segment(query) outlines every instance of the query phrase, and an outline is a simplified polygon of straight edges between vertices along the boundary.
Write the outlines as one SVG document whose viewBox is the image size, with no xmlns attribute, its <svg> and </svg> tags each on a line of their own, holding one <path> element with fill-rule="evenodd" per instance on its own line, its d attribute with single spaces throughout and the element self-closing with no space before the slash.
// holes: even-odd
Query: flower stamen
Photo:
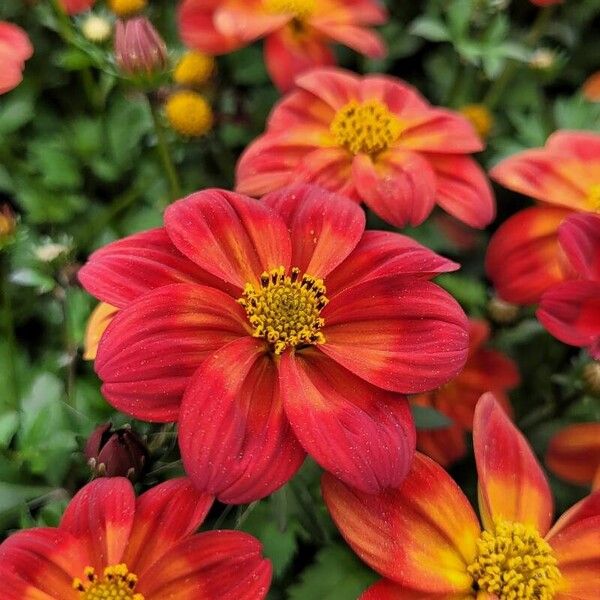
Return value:
<svg viewBox="0 0 600 600">
<path fill-rule="evenodd" d="M 590 206 L 592 210 L 596 212 L 600 212 L 600 184 L 594 184 L 589 188 L 588 193 L 588 201 Z"/>
<path fill-rule="evenodd" d="M 292 15 L 297 19 L 304 19 L 310 16 L 314 11 L 316 4 L 316 0 L 265 0 L 265 7 L 267 11 L 273 14 L 288 14 Z"/>
<path fill-rule="evenodd" d="M 134 591 L 138 582 L 138 577 L 129 571 L 125 563 L 115 565 L 106 567 L 101 578 L 95 573 L 95 569 L 89 566 L 84 569 L 84 579 L 75 578 L 72 583 L 72 588 L 79 592 L 81 600 L 109 600 L 117 598 L 121 600 L 144 600 L 144 596 Z"/>
</svg>

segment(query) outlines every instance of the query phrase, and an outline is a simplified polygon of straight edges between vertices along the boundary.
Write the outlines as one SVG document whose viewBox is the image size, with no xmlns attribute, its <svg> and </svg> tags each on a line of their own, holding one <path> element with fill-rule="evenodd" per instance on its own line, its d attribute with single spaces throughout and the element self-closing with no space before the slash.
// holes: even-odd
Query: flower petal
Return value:
<svg viewBox="0 0 600 600">
<path fill-rule="evenodd" d="M 429 592 L 425 593 L 421 591 L 411 590 L 390 580 L 384 579 L 369 587 L 360 597 L 359 600 L 472 600 L 473 596 L 470 592 L 466 593 L 463 592 L 458 594 L 452 593 L 433 594 Z M 480 593 L 477 597 L 477 600 L 487 600 Z M 491 598 L 489 600 L 496 600 Z"/>
<path fill-rule="evenodd" d="M 59 530 L 67 532 L 78 538 L 89 562 L 86 564 L 101 572 L 106 566 L 120 563 L 127 545 L 134 520 L 135 506 L 135 494 L 131 484 L 126 478 L 99 478 L 87 484 L 73 497 L 63 515 Z"/>
<path fill-rule="evenodd" d="M 293 15 L 289 14 L 277 14 L 269 12 L 263 7 L 264 3 L 262 0 L 244 0 L 244 2 L 226 3 L 221 2 L 221 6 L 216 9 L 214 15 L 214 21 L 216 29 L 225 36 L 240 40 L 245 44 L 250 43 L 281 28 L 292 19 Z"/>
<path fill-rule="evenodd" d="M 183 462 L 187 473 L 196 487 L 216 496 L 223 502 L 238 504 L 253 501 L 268 495 L 290 479 L 303 462 L 304 453 L 290 427 L 281 402 L 277 370 L 262 341 L 246 337 L 225 346 L 204 363 L 186 390 L 180 414 L 179 441 Z"/>
<path fill-rule="evenodd" d="M 323 475 L 322 486 L 324 500 L 333 519 L 346 541 L 360 557 L 380 574 L 408 588 L 434 594 L 470 591 L 472 580 L 467 571 L 467 565 L 473 561 L 480 531 L 477 519 L 467 499 L 457 485 L 441 467 L 426 457 L 417 453 L 408 477 L 399 489 L 389 489 L 378 494 L 366 494 L 349 487 L 329 474 Z"/>
<path fill-rule="evenodd" d="M 533 525 L 544 536 L 549 529 L 553 513 L 553 504 L 551 492 L 546 478 L 526 439 L 510 420 L 492 394 L 483 394 L 475 410 L 473 437 L 475 455 L 479 480 L 480 496 L 480 509 L 486 529 L 493 527 L 492 519 L 500 518 L 510 521 Z"/>
<path fill-rule="evenodd" d="M 143 594 L 146 600 L 214 600 L 262 600 L 266 597 L 270 584 L 272 571 L 270 562 L 262 557 L 261 544 L 251 536 L 245 533 L 236 531 L 212 531 L 199 534 L 181 542 L 178 546 L 170 551 L 140 583 L 136 590 Z"/>
<path fill-rule="evenodd" d="M 90 315 L 86 328 L 84 343 L 84 352 L 83 356 L 84 360 L 93 360 L 96 358 L 98 346 L 104 332 L 120 309 L 101 301 L 96 307 Z"/>
<path fill-rule="evenodd" d="M 382 38 L 375 32 L 355 24 L 334 22 L 330 20 L 323 20 L 313 19 L 312 24 L 319 32 L 328 38 L 351 48 L 357 52 L 371 58 L 384 58 L 387 53 L 387 48 Z"/>
<path fill-rule="evenodd" d="M 586 522 L 590 519 L 594 519 L 600 517 L 600 491 L 596 491 L 582 499 L 565 512 L 557 521 L 546 537 L 550 542 L 556 534 L 568 528 L 581 522 Z"/>
<path fill-rule="evenodd" d="M 360 91 L 360 78 L 352 72 L 342 69 L 332 67 L 328 68 L 315 69 L 308 73 L 302 75 L 296 79 L 296 85 L 300 88 L 312 93 L 315 96 L 325 102 L 336 111 L 350 102 L 359 98 Z"/>
<path fill-rule="evenodd" d="M 439 287 L 429 282 L 411 278 L 400 278 L 392 276 L 367 281 L 346 289 L 334 297 L 323 310 L 325 343 L 319 347 L 323 352 L 360 377 L 377 386 L 401 393 L 415 393 L 432 389 L 448 381 L 461 370 L 467 357 L 467 320 L 461 308 L 452 297 Z"/>
<path fill-rule="evenodd" d="M 229 296 L 213 288 L 186 284 L 176 284 L 162 287 L 132 303 L 115 317 L 102 338 L 95 363 L 95 368 L 103 383 L 102 391 L 109 402 L 118 409 L 145 420 L 164 422 L 177 420 L 181 399 L 191 377 L 207 356 L 234 339 L 247 335 L 247 321 L 243 308 Z"/>
<path fill-rule="evenodd" d="M 600 281 L 600 216 L 588 213 L 570 215 L 560 226 L 558 234 L 560 244 L 574 269 L 582 278 Z"/>
<path fill-rule="evenodd" d="M 291 253 L 289 236 L 284 224 L 273 211 L 260 202 L 235 193 L 214 189 L 196 193 L 169 206 L 165 213 L 165 223 L 168 234 L 175 245 L 182 253 L 208 272 L 242 289 L 246 283 L 257 283 L 261 273 L 280 266 L 288 267 Z"/>
<path fill-rule="evenodd" d="M 359 201 L 352 177 L 352 157 L 345 149 L 337 147 L 324 147 L 312 151 L 304 155 L 293 173 L 293 180 L 316 184 L 323 188 L 355 200 Z"/>
<path fill-rule="evenodd" d="M 550 135 L 546 143 L 548 150 L 560 152 L 584 161 L 596 161 L 600 160 L 600 136 L 597 132 L 574 130 L 560 130 Z"/>
<path fill-rule="evenodd" d="M 416 440 L 413 421 L 405 397 L 379 389 L 363 381 L 315 349 L 309 349 L 300 352 L 283 354 L 280 365 L 281 382 L 285 411 L 300 442 L 308 453 L 325 469 L 349 485 L 367 493 L 376 493 L 390 486 L 398 486 L 406 478 L 414 453 Z"/>
<path fill-rule="evenodd" d="M 428 456 L 445 468 L 456 462 L 465 456 L 467 452 L 464 429 L 456 424 L 452 426 L 438 429 L 424 430 L 418 430 L 417 435 L 417 447 L 420 452 Z"/>
<path fill-rule="evenodd" d="M 299 268 L 304 273 L 308 273 L 316 277 L 324 278 L 348 256 L 360 241 L 365 227 L 365 215 L 359 206 L 345 197 L 330 193 L 320 187 L 312 185 L 297 185 L 274 192 L 264 197 L 263 202 L 274 209 L 281 217 L 287 225 L 292 242 L 292 265 Z"/>
<path fill-rule="evenodd" d="M 329 127 L 335 116 L 335 110 L 325 102 L 306 90 L 296 89 L 278 102 L 269 116 L 267 124 L 267 130 L 269 134 L 275 133 L 280 134 L 291 133 L 298 143 L 302 143 L 306 136 L 306 129 L 313 131 L 320 130 L 321 134 L 327 136 L 322 140 L 330 140 Z"/>
</svg>

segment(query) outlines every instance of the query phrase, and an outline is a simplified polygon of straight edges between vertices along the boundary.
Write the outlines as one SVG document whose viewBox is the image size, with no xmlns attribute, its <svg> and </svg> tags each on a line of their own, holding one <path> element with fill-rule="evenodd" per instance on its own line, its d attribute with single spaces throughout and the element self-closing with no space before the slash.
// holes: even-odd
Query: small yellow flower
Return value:
<svg viewBox="0 0 600 600">
<path fill-rule="evenodd" d="M 172 128 L 182 135 L 190 137 L 196 137 L 204 135 L 211 129 L 214 120 L 212 110 L 209 104 L 203 96 L 193 91 L 178 91 L 171 95 L 168 99 L 165 105 L 165 110 L 167 118 Z"/>
<path fill-rule="evenodd" d="M 468 104 L 459 109 L 460 113 L 469 120 L 481 138 L 486 138 L 489 134 L 493 126 L 493 117 L 489 110 L 482 104 Z"/>
<path fill-rule="evenodd" d="M 107 40 L 111 36 L 112 30 L 112 26 L 109 20 L 101 16 L 91 14 L 83 22 L 81 26 L 82 33 L 86 39 L 94 43 L 101 43 Z"/>
<path fill-rule="evenodd" d="M 107 0 L 109 9 L 119 17 L 127 17 L 140 12 L 146 8 L 147 4 L 147 0 Z"/>
<path fill-rule="evenodd" d="M 213 57 L 196 51 L 189 51 L 184 54 L 176 66 L 173 77 L 175 82 L 181 85 L 190 87 L 201 86 L 207 82 L 213 74 L 215 67 L 215 61 Z"/>
</svg>

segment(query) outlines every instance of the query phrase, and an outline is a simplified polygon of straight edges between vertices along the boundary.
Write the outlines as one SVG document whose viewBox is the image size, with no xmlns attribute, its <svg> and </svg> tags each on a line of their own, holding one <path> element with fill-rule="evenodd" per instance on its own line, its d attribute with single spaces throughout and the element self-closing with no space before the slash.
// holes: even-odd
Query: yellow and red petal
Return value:
<svg viewBox="0 0 600 600">
<path fill-rule="evenodd" d="M 333 67 L 317 69 L 302 75 L 296 79 L 296 86 L 309 92 L 327 104 L 336 111 L 343 107 L 351 101 L 359 99 L 360 95 L 361 80 L 360 77 L 349 71 Z"/>
<path fill-rule="evenodd" d="M 323 475 L 322 486 L 324 500 L 333 519 L 346 541 L 361 558 L 381 575 L 409 589 L 431 594 L 466 593 L 471 590 L 472 581 L 466 567 L 474 560 L 480 530 L 476 515 L 459 487 L 441 467 L 427 457 L 417 453 L 410 472 L 400 488 L 387 490 L 378 494 L 367 494 L 349 487 L 329 474 Z"/>
<path fill-rule="evenodd" d="M 318 6 L 314 18 L 328 18 L 335 21 L 351 22 L 374 25 L 380 25 L 385 23 L 388 18 L 388 13 L 379 0 L 334 0 L 332 2 Z"/>
<path fill-rule="evenodd" d="M 475 411 L 473 430 L 473 440 L 479 480 L 480 498 L 480 511 L 486 529 L 493 528 L 493 520 L 499 518 L 509 521 L 533 525 L 543 536 L 549 531 L 553 513 L 553 502 L 550 487 L 543 471 L 523 434 L 516 428 L 492 394 L 488 393 L 482 396 Z"/>
<path fill-rule="evenodd" d="M 558 243 L 558 228 L 565 218 L 574 213 L 566 209 L 554 207 L 533 207 L 518 212 L 503 223 L 491 238 L 486 257 L 486 271 L 500 297 L 506 301 L 523 305 L 537 303 L 544 292 L 553 285 L 571 276 L 572 270 Z"/>
<path fill-rule="evenodd" d="M 213 189 L 195 193 L 169 206 L 165 212 L 165 225 L 169 236 L 179 251 L 206 271 L 241 289 L 248 283 L 258 283 L 261 273 L 280 266 L 289 267 L 291 245 L 288 232 L 283 222 L 270 208 L 251 198 L 223 190 Z"/>
<path fill-rule="evenodd" d="M 358 195 L 379 217 L 397 227 L 420 224 L 429 216 L 435 204 L 437 180 L 432 167 L 426 159 L 416 153 L 392 148 L 380 154 L 376 160 L 365 154 L 355 156 L 352 165 L 352 178 Z"/>
<path fill-rule="evenodd" d="M 128 543 L 134 520 L 135 510 L 135 494 L 130 481 L 121 477 L 116 478 L 99 478 L 87 484 L 71 500 L 62 517 L 59 529 L 72 535 L 77 538 L 88 561 L 87 565 L 100 572 L 107 566 L 121 563 Z"/>
<path fill-rule="evenodd" d="M 302 464 L 305 454 L 291 428 L 283 408 L 278 374 L 274 361 L 266 352 L 264 343 L 251 337 L 246 337 L 227 345 L 205 362 L 186 390 L 179 418 L 179 443 L 186 472 L 198 489 L 214 495 L 221 501 L 235 504 L 253 501 L 268 495 L 288 481 Z"/>
<path fill-rule="evenodd" d="M 321 135 L 325 136 L 322 141 L 332 143 L 332 138 L 329 131 L 330 125 L 334 118 L 336 112 L 331 106 L 308 91 L 301 89 L 296 89 L 280 100 L 269 116 L 267 123 L 267 134 L 283 134 L 293 132 L 292 139 L 301 145 L 306 138 L 306 130 L 315 131 L 321 130 Z"/>
<path fill-rule="evenodd" d="M 475 160 L 466 156 L 459 156 L 448 154 L 427 154 L 427 158 L 435 172 L 437 183 L 436 194 L 437 204 L 454 217 L 472 227 L 479 228 L 484 228 L 494 220 L 496 212 L 495 198 L 489 182 L 484 172 Z"/>
<path fill-rule="evenodd" d="M 449 294 L 432 283 L 415 278 L 388 276 L 363 282 L 347 289 L 336 295 L 323 310 L 325 343 L 319 347 L 323 352 L 366 381 L 382 388 L 402 393 L 416 393 L 436 388 L 454 377 L 464 366 L 468 350 L 467 319 L 461 308 Z"/>
<path fill-rule="evenodd" d="M 143 577 L 147 570 L 152 568 L 153 564 L 166 554 L 183 539 L 194 533 L 201 524 L 213 503 L 213 497 L 207 494 L 203 494 L 196 490 L 188 478 L 176 478 L 155 486 L 137 498 L 135 508 L 135 516 L 128 544 L 122 560 L 138 577 Z"/>
<path fill-rule="evenodd" d="M 414 453 L 416 440 L 413 420 L 406 400 L 403 396 L 374 387 L 354 375 L 316 349 L 309 349 L 301 352 L 284 354 L 279 365 L 282 395 L 286 414 L 298 439 L 308 453 L 325 469 L 347 484 L 367 493 L 376 493 L 390 486 L 399 486 L 408 472 Z"/>
<path fill-rule="evenodd" d="M 572 214 L 560 225 L 558 235 L 560 244 L 573 268 L 581 278 L 586 279 L 600 281 L 600 216 L 595 214 L 587 213 Z"/>
<path fill-rule="evenodd" d="M 383 103 L 392 112 L 399 116 L 402 120 L 406 118 L 412 118 L 416 115 L 422 114 L 430 109 L 430 105 L 421 95 L 416 89 L 405 82 L 391 76 L 383 75 L 368 75 L 362 79 L 360 87 L 360 100 L 364 101 L 377 100 Z"/>
<path fill-rule="evenodd" d="M 362 54 L 371 58 L 384 58 L 387 53 L 387 48 L 383 40 L 377 33 L 366 28 L 353 23 L 334 22 L 333 20 L 316 18 L 311 20 L 311 25 L 321 34 L 330 40 L 344 45 Z"/>
<path fill-rule="evenodd" d="M 140 580 L 136 591 L 142 594 L 146 600 L 215 600 L 263 600 L 268 592 L 272 575 L 271 562 L 262 557 L 262 546 L 256 539 L 246 533 L 235 531 L 212 531 L 199 534 L 183 541 L 164 556 L 146 576 Z"/>
<path fill-rule="evenodd" d="M 473 600 L 474 596 L 471 592 L 434 594 L 427 592 L 412 590 L 387 579 L 383 579 L 370 587 L 359 597 L 359 600 Z M 487 600 L 482 596 L 477 596 L 477 600 Z M 488 600 L 496 600 L 494 597 Z"/>
<path fill-rule="evenodd" d="M 597 181 L 597 171 L 592 170 L 596 162 L 600 160 L 600 134 L 591 131 L 569 130 L 559 130 L 552 134 L 548 139 L 545 146 L 548 150 L 560 152 L 568 156 L 573 157 L 579 160 L 592 171 L 591 174 L 595 181 Z"/>
<path fill-rule="evenodd" d="M 98 346 L 102 336 L 109 324 L 117 313 L 119 309 L 105 302 L 101 302 L 96 307 L 91 314 L 87 323 L 84 340 L 84 351 L 83 356 L 84 360 L 93 360 L 96 358 Z"/>
<path fill-rule="evenodd" d="M 564 513 L 560 517 L 554 525 L 546 537 L 546 539 L 550 541 L 558 534 L 562 531 L 576 524 L 600 517 L 600 491 L 596 491 L 585 497 L 574 505 Z"/>
<path fill-rule="evenodd" d="M 317 186 L 304 184 L 288 187 L 263 197 L 263 202 L 274 209 L 284 221 L 289 231 L 292 242 L 292 253 L 291 264 L 302 271 L 316 277 L 324 278 L 341 263 L 346 259 L 360 241 L 365 227 L 365 216 L 363 210 L 355 203 L 342 196 L 331 193 Z"/>
<path fill-rule="evenodd" d="M 236 1 L 232 2 L 222 2 L 216 7 L 213 19 L 215 27 L 222 35 L 239 40 L 245 44 L 250 43 L 271 33 L 283 27 L 293 18 L 293 14 L 279 14 L 268 11 L 263 0 L 243 0 L 243 2 Z"/>
<path fill-rule="evenodd" d="M 102 390 L 108 401 L 118 409 L 141 419 L 162 422 L 177 421 L 182 397 L 191 377 L 206 358 L 230 341 L 248 335 L 248 323 L 243 309 L 234 299 L 217 289 L 187 284 L 177 284 L 162 287 L 144 296 L 117 314 L 102 338 L 94 366 L 103 383 Z"/>
</svg>

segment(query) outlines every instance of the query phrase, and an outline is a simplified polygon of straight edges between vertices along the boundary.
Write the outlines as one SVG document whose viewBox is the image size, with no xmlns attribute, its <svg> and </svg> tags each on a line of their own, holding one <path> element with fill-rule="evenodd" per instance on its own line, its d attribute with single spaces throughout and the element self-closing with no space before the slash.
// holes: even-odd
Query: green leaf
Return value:
<svg viewBox="0 0 600 600">
<path fill-rule="evenodd" d="M 425 16 L 417 18 L 413 21 L 409 28 L 410 33 L 415 36 L 421 37 L 427 40 L 437 42 L 447 41 L 451 38 L 449 32 L 445 25 L 440 21 L 430 17 Z"/>
<path fill-rule="evenodd" d="M 0 415 L 0 448 L 4 449 L 8 447 L 19 426 L 19 417 L 17 411 L 9 411 Z"/>
<path fill-rule="evenodd" d="M 32 94 L 19 90 L 14 94 L 7 97 L 3 97 L 0 103 L 0 135 L 4 136 L 17 130 L 29 122 L 34 116 L 34 99 Z"/>
<path fill-rule="evenodd" d="M 20 505 L 33 499 L 44 495 L 52 491 L 52 488 L 45 486 L 27 485 L 23 484 L 11 483 L 0 481 L 0 516 L 19 507 Z"/>
<path fill-rule="evenodd" d="M 452 420 L 444 414 L 433 408 L 425 406 L 411 405 L 411 410 L 415 423 L 416 428 L 426 430 L 437 429 L 441 429 L 449 427 L 453 424 Z"/>
</svg>

